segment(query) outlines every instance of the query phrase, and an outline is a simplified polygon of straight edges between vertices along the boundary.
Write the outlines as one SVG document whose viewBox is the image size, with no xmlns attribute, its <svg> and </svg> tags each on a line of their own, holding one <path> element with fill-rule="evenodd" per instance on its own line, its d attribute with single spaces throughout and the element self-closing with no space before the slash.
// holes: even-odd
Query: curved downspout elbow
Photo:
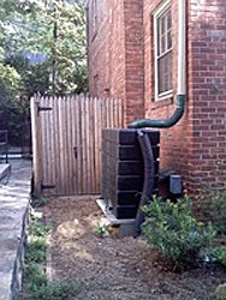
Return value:
<svg viewBox="0 0 226 300">
<path fill-rule="evenodd" d="M 177 123 L 182 117 L 184 113 L 186 100 L 186 95 L 178 95 L 177 98 L 177 106 L 172 116 L 167 119 L 163 120 L 158 120 L 146 119 L 134 121 L 134 122 L 128 125 L 128 128 L 141 128 L 145 127 L 160 128 L 167 128 L 171 127 Z"/>
</svg>

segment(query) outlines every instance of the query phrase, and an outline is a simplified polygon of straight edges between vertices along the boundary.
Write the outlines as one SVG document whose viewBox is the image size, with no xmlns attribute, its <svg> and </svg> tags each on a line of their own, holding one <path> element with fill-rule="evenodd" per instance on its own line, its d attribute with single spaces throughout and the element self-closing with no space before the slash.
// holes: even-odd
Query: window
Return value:
<svg viewBox="0 0 226 300">
<path fill-rule="evenodd" d="M 172 17 L 170 1 L 167 1 L 155 12 L 154 17 L 154 22 L 155 46 L 155 100 L 163 99 L 171 96 L 173 87 L 172 86 Z"/>
</svg>

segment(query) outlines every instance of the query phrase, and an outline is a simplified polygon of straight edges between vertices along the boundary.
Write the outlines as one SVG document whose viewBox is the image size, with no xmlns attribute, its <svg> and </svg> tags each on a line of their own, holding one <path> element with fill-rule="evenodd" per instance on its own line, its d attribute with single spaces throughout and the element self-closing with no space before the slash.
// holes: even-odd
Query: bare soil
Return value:
<svg viewBox="0 0 226 300">
<path fill-rule="evenodd" d="M 94 229 L 96 223 L 100 221 L 103 217 L 94 200 L 79 200 L 75 198 L 53 198 L 49 202 L 43 209 L 45 218 L 53 224 L 53 232 L 50 241 L 50 248 L 52 256 L 51 266 L 54 280 L 67 280 L 75 282 L 79 288 L 79 295 L 72 299 L 83 300 L 150 300 L 154 299 L 163 300 L 208 300 L 218 284 L 226 282 L 226 271 L 222 268 L 213 265 L 209 266 L 204 266 L 187 271 L 176 273 L 169 269 L 156 251 L 142 238 L 135 239 L 132 237 L 119 239 L 117 233 L 112 230 L 112 235 L 102 238 L 97 235 Z"/>
</svg>

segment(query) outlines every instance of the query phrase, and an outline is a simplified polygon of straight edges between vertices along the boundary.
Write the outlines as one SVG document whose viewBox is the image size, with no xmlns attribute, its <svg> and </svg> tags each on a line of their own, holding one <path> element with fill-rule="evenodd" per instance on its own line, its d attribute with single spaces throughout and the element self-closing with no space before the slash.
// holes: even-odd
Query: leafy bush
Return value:
<svg viewBox="0 0 226 300">
<path fill-rule="evenodd" d="M 213 222 L 216 228 L 217 232 L 222 234 L 226 234 L 226 194 L 225 192 L 213 191 L 208 193 L 208 197 L 210 200 L 209 214 L 212 222 Z"/>
<path fill-rule="evenodd" d="M 180 200 L 176 203 L 173 203 L 168 200 L 166 202 L 161 200 L 160 198 L 155 197 L 152 202 L 144 207 L 143 210 L 146 216 L 142 229 L 143 233 L 150 243 L 154 245 L 164 256 L 176 265 L 189 261 L 195 261 L 201 249 L 204 249 L 215 236 L 215 231 L 211 223 L 206 226 L 195 219 L 192 213 L 192 205 L 190 199 L 186 198 Z"/>
<path fill-rule="evenodd" d="M 213 260 L 214 261 L 219 264 L 224 265 L 222 266 L 226 266 L 226 246 L 222 245 L 223 246 L 218 246 L 214 247 L 211 249 L 210 250 L 210 254 Z"/>
</svg>

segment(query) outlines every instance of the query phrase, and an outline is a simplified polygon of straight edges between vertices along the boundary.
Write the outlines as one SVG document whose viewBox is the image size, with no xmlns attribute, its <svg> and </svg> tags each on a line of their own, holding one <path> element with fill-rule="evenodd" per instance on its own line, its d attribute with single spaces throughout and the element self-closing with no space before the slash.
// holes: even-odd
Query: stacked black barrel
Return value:
<svg viewBox="0 0 226 300">
<path fill-rule="evenodd" d="M 137 130 L 127 129 L 105 129 L 102 133 L 102 196 L 111 207 L 114 214 L 118 219 L 131 219 L 135 218 L 140 199 L 142 194 L 144 175 L 144 168 L 143 159 L 137 137 Z M 150 139 L 154 155 L 155 164 L 155 178 L 154 193 L 157 193 L 158 183 L 159 153 L 159 144 L 160 136 L 158 131 L 142 130 Z"/>
</svg>

